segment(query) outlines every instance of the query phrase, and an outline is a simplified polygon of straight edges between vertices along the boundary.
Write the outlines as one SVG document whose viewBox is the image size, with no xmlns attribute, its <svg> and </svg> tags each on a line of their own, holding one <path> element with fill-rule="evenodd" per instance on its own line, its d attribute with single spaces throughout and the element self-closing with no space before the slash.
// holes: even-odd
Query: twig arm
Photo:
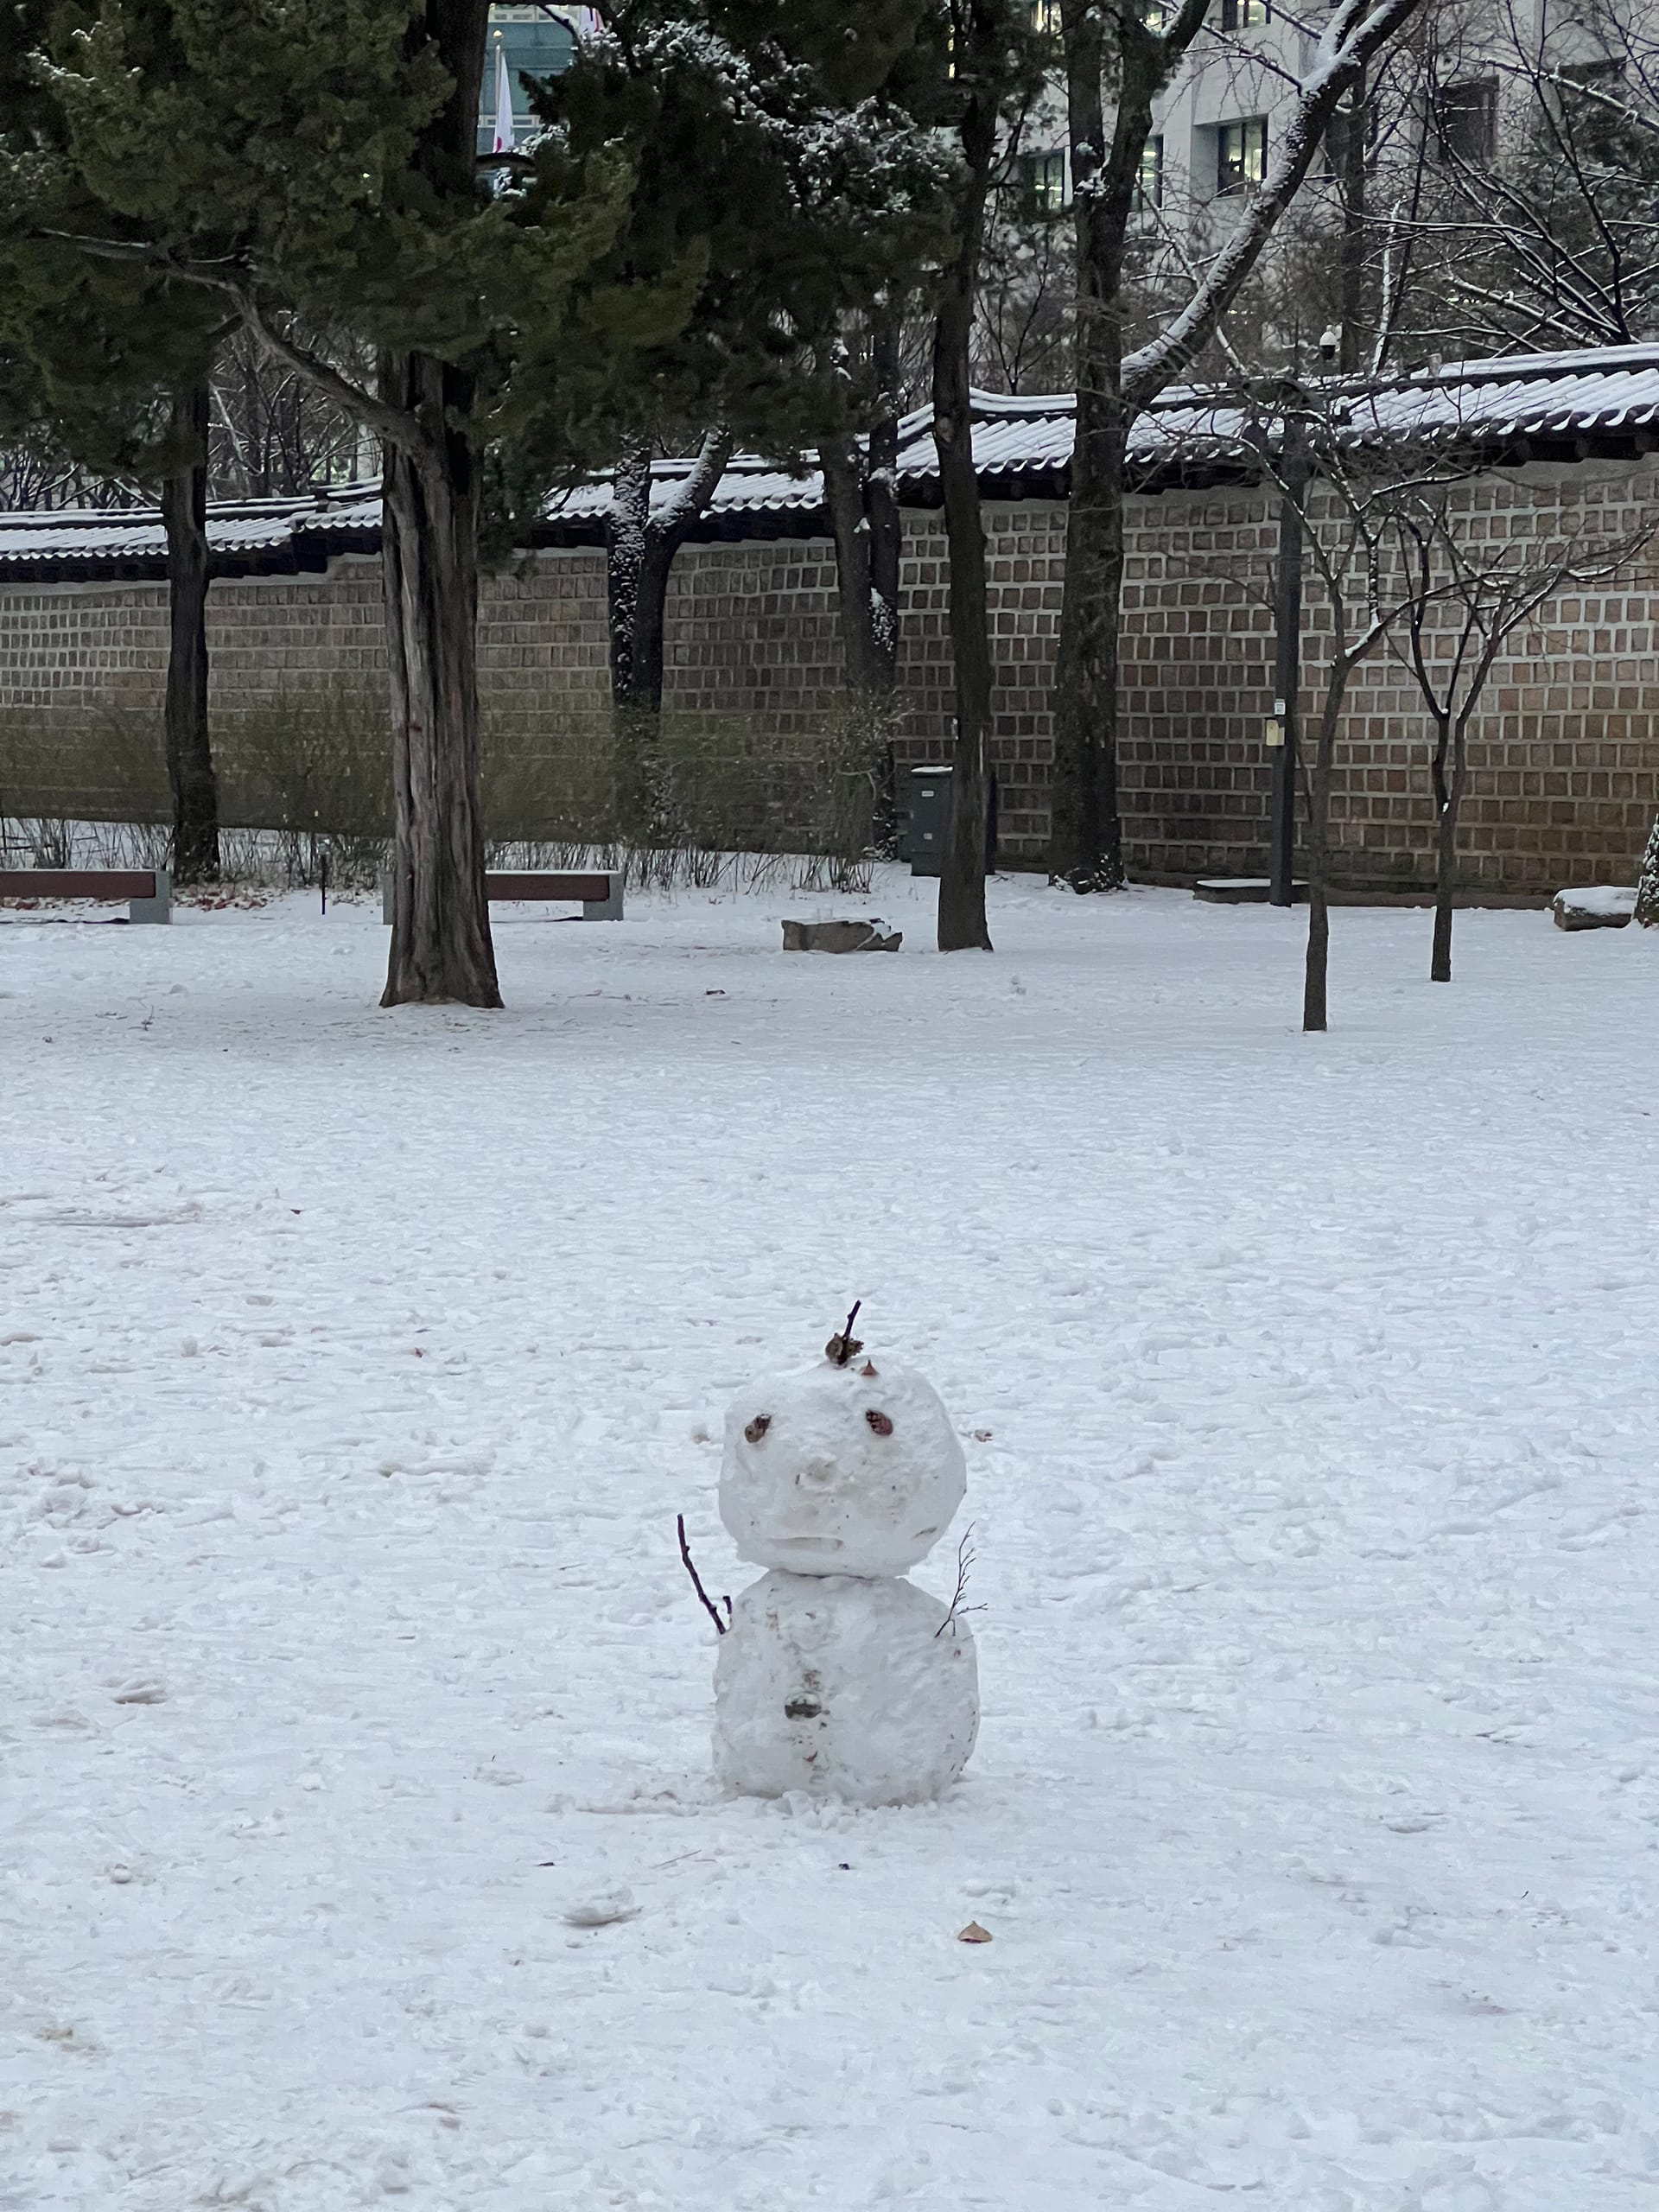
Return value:
<svg viewBox="0 0 1659 2212">
<path fill-rule="evenodd" d="M 683 1515 L 676 1517 L 681 1557 L 700 1601 L 714 1624 L 717 1636 L 722 1637 L 728 1632 L 728 1622 L 722 1620 L 719 1611 L 704 1588 L 690 1554 Z M 728 1599 L 728 1617 L 731 1605 Z"/>
</svg>

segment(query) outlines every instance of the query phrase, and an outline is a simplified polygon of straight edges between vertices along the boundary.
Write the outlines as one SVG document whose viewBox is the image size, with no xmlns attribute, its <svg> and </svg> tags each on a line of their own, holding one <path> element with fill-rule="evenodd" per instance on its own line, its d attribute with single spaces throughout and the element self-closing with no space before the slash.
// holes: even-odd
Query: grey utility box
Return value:
<svg viewBox="0 0 1659 2212">
<path fill-rule="evenodd" d="M 949 766 L 931 766 L 912 769 L 909 785 L 909 808 L 903 854 L 910 860 L 913 876 L 940 876 L 950 813 L 952 772 Z"/>
</svg>

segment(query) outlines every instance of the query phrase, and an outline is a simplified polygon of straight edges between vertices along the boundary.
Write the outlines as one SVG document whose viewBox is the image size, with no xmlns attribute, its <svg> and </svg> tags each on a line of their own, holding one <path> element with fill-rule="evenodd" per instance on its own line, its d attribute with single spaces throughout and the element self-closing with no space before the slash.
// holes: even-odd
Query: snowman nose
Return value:
<svg viewBox="0 0 1659 2212">
<path fill-rule="evenodd" d="M 835 1460 L 826 1458 L 815 1458 L 805 1462 L 800 1471 L 799 1481 L 804 1485 L 814 1488 L 823 1488 L 835 1480 L 837 1471 Z"/>
</svg>

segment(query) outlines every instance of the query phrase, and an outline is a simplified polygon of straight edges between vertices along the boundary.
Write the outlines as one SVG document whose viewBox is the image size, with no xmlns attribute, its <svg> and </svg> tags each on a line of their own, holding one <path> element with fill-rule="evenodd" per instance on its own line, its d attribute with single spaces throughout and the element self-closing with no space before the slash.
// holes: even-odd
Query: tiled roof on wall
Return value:
<svg viewBox="0 0 1659 2212">
<path fill-rule="evenodd" d="M 380 515 L 378 486 L 359 484 L 318 493 L 303 499 L 214 504 L 208 515 L 209 556 L 216 575 L 321 570 L 338 552 L 378 550 Z M 165 564 L 165 537 L 158 510 L 136 509 L 0 512 L 0 575 L 61 579 L 84 575 L 161 575 Z"/>
<path fill-rule="evenodd" d="M 1494 461 L 1635 454 L 1659 446 L 1659 345 L 1457 363 L 1373 385 L 1329 378 L 1314 385 L 1321 410 L 1357 442 L 1431 437 L 1465 441 L 1489 452 Z M 226 504 L 212 509 L 208 532 L 216 575 L 322 569 L 335 554 L 378 550 L 378 487 L 360 483 L 296 499 Z M 52 579 L 163 574 L 165 547 L 158 513 L 144 510 L 0 514 L 0 577 Z M 1248 474 L 1253 440 L 1262 433 L 1234 397 L 1212 391 L 1172 388 L 1135 424 L 1129 454 L 1136 480 L 1150 489 Z M 1072 444 L 1074 404 L 1071 394 L 1018 397 L 975 393 L 975 459 L 987 498 L 1065 498 Z M 731 463 L 695 536 L 700 540 L 826 534 L 817 472 L 739 454 Z M 551 545 L 601 543 L 610 486 L 594 481 L 550 501 L 536 540 Z M 899 496 L 907 505 L 937 505 L 939 487 L 929 407 L 910 413 L 900 425 Z M 667 459 L 654 469 L 653 505 L 665 507 L 692 464 Z"/>
</svg>

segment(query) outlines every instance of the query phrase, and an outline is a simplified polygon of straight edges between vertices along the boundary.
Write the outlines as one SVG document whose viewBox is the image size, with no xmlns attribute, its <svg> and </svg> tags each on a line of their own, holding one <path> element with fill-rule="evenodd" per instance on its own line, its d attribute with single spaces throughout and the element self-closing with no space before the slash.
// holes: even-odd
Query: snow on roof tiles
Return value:
<svg viewBox="0 0 1659 2212">
<path fill-rule="evenodd" d="M 302 499 L 217 504 L 208 512 L 209 553 L 222 563 L 284 566 L 275 556 L 289 555 L 290 566 L 306 540 L 318 540 L 323 554 L 340 549 L 342 542 L 378 531 L 380 510 L 378 487 L 358 485 Z M 137 509 L 0 512 L 0 573 L 86 565 L 115 569 L 160 566 L 165 560 L 165 536 L 157 510 Z"/>
<path fill-rule="evenodd" d="M 1357 440 L 1446 435 L 1509 445 L 1526 438 L 1585 439 L 1659 429 L 1659 344 L 1470 361 L 1371 384 L 1329 378 L 1320 386 L 1325 399 L 1345 410 L 1347 429 Z M 379 526 L 378 486 L 362 483 L 300 499 L 218 505 L 210 512 L 209 540 L 216 563 L 233 569 L 316 568 L 340 550 L 372 550 Z M 159 515 L 151 510 L 0 514 L 0 576 L 146 569 L 160 575 L 165 550 Z M 1016 397 L 976 392 L 974 448 L 979 473 L 996 486 L 1053 494 L 1071 456 L 1074 401 L 1071 393 Z M 1236 465 L 1248 450 L 1245 415 L 1227 394 L 1172 387 L 1133 427 L 1131 460 L 1147 473 L 1173 459 Z M 702 525 L 704 535 L 743 527 L 743 518 L 794 516 L 797 526 L 818 522 L 822 495 L 817 474 L 739 454 L 728 467 Z M 584 484 L 549 503 L 543 535 L 549 542 L 591 542 L 600 535 L 611 494 L 607 482 Z M 900 496 L 923 500 L 938 494 L 931 407 L 911 412 L 899 426 Z M 653 470 L 653 505 L 665 505 L 692 464 L 669 459 Z"/>
</svg>

